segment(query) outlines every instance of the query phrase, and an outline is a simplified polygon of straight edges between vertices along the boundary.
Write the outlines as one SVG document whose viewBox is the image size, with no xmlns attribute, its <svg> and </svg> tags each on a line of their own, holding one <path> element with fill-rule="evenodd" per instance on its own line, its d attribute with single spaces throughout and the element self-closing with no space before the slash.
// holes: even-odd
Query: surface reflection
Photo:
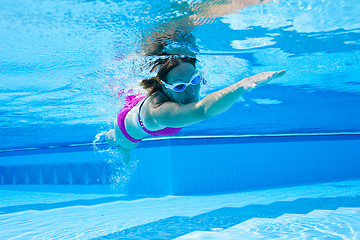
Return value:
<svg viewBox="0 0 360 240">
<path fill-rule="evenodd" d="M 196 44 L 196 39 L 192 32 L 196 26 L 214 23 L 215 19 L 218 17 L 233 13 L 250 6 L 267 3 L 272 0 L 248 0 L 244 1 L 238 0 L 214 0 L 212 1 L 194 1 L 193 3 L 183 2 L 173 2 L 170 6 L 170 8 L 164 8 L 160 13 L 161 17 L 158 23 L 142 34 L 143 36 L 141 43 L 142 47 L 142 54 L 146 56 L 161 55 L 183 55 L 194 56 L 200 51 Z"/>
</svg>

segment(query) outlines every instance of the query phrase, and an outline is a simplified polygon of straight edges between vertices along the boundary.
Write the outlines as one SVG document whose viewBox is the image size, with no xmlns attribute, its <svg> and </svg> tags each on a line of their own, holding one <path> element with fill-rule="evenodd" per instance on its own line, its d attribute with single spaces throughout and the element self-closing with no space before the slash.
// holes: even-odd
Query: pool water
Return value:
<svg viewBox="0 0 360 240">
<path fill-rule="evenodd" d="M 3 0 L 0 9 L 0 92 L 0 126 L 1 132 L 0 149 L 7 149 L 92 142 L 96 134 L 102 130 L 108 130 L 113 124 L 114 118 L 125 101 L 117 95 L 122 88 L 140 91 L 139 82 L 147 73 L 140 71 L 140 63 L 144 60 L 139 55 L 141 45 L 147 43 L 143 40 L 169 28 L 182 19 L 206 16 L 213 17 L 213 21 L 204 21 L 190 26 L 199 51 L 199 69 L 207 80 L 207 84 L 202 86 L 201 97 L 244 78 L 265 71 L 286 70 L 287 74 L 254 91 L 245 94 L 229 111 L 214 118 L 183 129 L 178 136 L 201 135 L 225 135 L 315 133 L 358 132 L 360 124 L 359 108 L 360 34 L 360 21 L 357 15 L 360 9 L 359 1 L 326 1 L 316 0 L 266 1 L 262 4 L 231 10 L 225 1 L 102 1 L 79 1 L 75 4 L 68 0 L 57 1 L 35 0 L 17 1 Z"/>
<path fill-rule="evenodd" d="M 2 0 L 0 9 L 0 239 L 360 239 L 360 162 L 358 149 L 360 136 L 360 32 L 360 2 L 339 0 L 239 1 L 148 0 L 134 1 L 96 0 L 62 1 L 40 0 Z M 124 104 L 125 88 L 140 93 L 139 81 L 150 76 L 142 65 L 150 59 L 140 53 L 163 33 L 180 26 L 184 36 L 195 40 L 199 70 L 208 82 L 201 86 L 201 97 L 230 85 L 244 78 L 258 73 L 286 69 L 286 75 L 243 95 L 230 110 L 211 119 L 186 127 L 173 138 L 147 138 L 132 154 L 129 167 L 122 163 L 118 153 L 104 142 L 103 133 L 112 127 L 115 116 Z"/>
<path fill-rule="evenodd" d="M 238 239 L 358 239 L 360 230 L 360 180 L 354 181 L 333 182 L 304 186 L 210 195 L 147 197 L 133 197 L 118 195 L 77 194 L 28 192 L 1 190 L 0 215 L 1 222 L 0 235 L 2 239 L 71 239 L 75 238 L 86 239 Z"/>
</svg>

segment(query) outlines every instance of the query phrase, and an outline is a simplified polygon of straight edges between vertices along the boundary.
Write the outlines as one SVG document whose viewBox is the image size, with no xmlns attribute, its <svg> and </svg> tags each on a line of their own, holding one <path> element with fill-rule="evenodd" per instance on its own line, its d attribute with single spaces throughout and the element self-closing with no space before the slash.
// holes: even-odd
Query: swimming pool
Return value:
<svg viewBox="0 0 360 240">
<path fill-rule="evenodd" d="M 69 1 L 30 0 L 21 2 L 3 1 L 0 8 L 0 120 L 0 220 L 0 238 L 41 239 L 73 238 L 138 239 L 231 239 L 306 238 L 359 239 L 359 188 L 360 164 L 358 147 L 360 139 L 359 54 L 360 19 L 356 17 L 360 7 L 356 1 L 265 1 L 259 5 L 246 4 L 237 10 L 225 8 L 227 1 Z M 118 153 L 95 136 L 110 128 L 117 112 L 125 102 L 120 89 L 140 90 L 137 84 L 146 74 L 140 70 L 142 59 L 137 57 L 144 39 L 174 23 L 189 18 L 195 22 L 191 30 L 199 49 L 199 67 L 208 82 L 201 87 L 203 96 L 248 76 L 265 71 L 287 69 L 287 74 L 265 86 L 245 94 L 229 111 L 201 123 L 184 128 L 177 136 L 169 138 L 148 138 L 133 151 L 131 166 L 125 166 L 120 162 Z"/>
</svg>

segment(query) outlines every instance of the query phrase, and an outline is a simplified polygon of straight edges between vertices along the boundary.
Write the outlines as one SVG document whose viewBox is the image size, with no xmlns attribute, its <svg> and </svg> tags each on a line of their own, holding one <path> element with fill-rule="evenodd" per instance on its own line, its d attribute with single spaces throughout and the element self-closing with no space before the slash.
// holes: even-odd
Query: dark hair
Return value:
<svg viewBox="0 0 360 240">
<path fill-rule="evenodd" d="M 195 64 L 197 60 L 196 58 L 188 57 L 182 57 L 177 55 L 173 55 L 165 58 L 160 58 L 156 60 L 149 65 L 151 69 L 150 68 L 150 72 L 158 71 L 157 76 L 149 79 L 142 80 L 140 84 L 144 89 L 148 91 L 148 95 L 152 95 L 154 93 L 162 90 L 162 88 L 163 82 L 162 84 L 161 80 L 167 83 L 166 76 L 171 70 L 177 66 L 182 62 L 186 62 L 192 64 L 195 68 Z"/>
<path fill-rule="evenodd" d="M 179 45 L 190 46 L 198 51 L 198 47 L 196 45 L 196 40 L 195 36 L 191 33 L 192 29 L 188 25 L 186 22 L 181 23 L 186 25 L 171 31 L 172 27 L 166 26 L 161 27 L 158 30 L 143 37 L 141 44 L 143 53 L 146 56 L 164 56 L 173 54 L 175 53 L 168 53 L 166 47 L 174 43 L 181 43 Z M 169 23 L 173 26 L 175 23 Z M 165 29 L 168 31 L 164 32 L 164 30 Z"/>
</svg>

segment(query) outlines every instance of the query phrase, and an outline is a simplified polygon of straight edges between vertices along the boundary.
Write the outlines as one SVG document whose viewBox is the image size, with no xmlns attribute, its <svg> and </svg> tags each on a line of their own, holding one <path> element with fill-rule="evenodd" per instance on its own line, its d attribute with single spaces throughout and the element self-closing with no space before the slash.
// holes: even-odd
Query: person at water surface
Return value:
<svg viewBox="0 0 360 240">
<path fill-rule="evenodd" d="M 135 148 L 143 138 L 149 135 L 159 136 L 160 135 L 167 136 L 176 134 L 184 127 L 203 121 L 228 110 L 245 92 L 266 84 L 273 79 L 284 75 L 286 70 L 278 71 L 264 72 L 241 80 L 232 85 L 210 94 L 200 100 L 199 95 L 202 78 L 196 67 L 196 58 L 177 55 L 170 55 L 172 56 L 162 57 L 153 63 L 151 71 L 157 71 L 157 76 L 143 80 L 140 85 L 148 92 L 147 96 L 140 95 L 128 96 L 125 107 L 120 111 L 114 124 L 114 128 L 106 133 L 106 139 L 108 143 L 117 148 L 128 157 L 131 149 Z"/>
<path fill-rule="evenodd" d="M 182 128 L 212 117 L 229 109 L 244 92 L 265 84 L 272 79 L 283 75 L 286 71 L 265 72 L 242 80 L 217 92 L 212 93 L 200 100 L 199 96 L 201 84 L 204 80 L 197 70 L 196 64 L 199 51 L 196 39 L 192 34 L 193 27 L 207 23 L 212 24 L 215 18 L 248 7 L 268 3 L 272 0 L 238 0 L 220 1 L 215 0 L 211 1 L 197 2 L 189 4 L 179 4 L 176 12 L 183 13 L 163 18 L 159 25 L 144 34 L 141 43 L 142 52 L 139 57 L 150 56 L 159 58 L 150 64 L 151 72 L 156 72 L 156 76 L 142 81 L 140 85 L 148 92 L 147 96 L 139 95 L 128 96 L 124 107 L 119 113 L 114 123 L 114 128 L 106 133 L 106 139 L 109 144 L 118 148 L 123 154 L 123 161 L 128 164 L 130 150 L 138 146 L 140 141 L 148 135 L 159 136 L 168 136 L 177 134 Z"/>
</svg>

